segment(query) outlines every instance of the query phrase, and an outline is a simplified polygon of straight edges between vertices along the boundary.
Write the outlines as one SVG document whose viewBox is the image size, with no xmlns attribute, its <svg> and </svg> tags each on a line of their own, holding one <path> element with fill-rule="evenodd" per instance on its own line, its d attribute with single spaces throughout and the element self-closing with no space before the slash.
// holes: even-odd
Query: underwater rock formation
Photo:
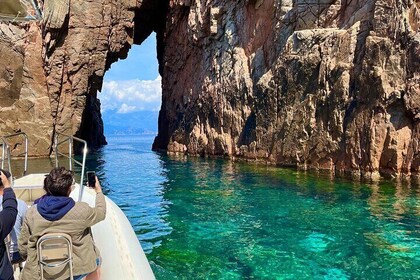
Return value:
<svg viewBox="0 0 420 280">
<path fill-rule="evenodd" d="M 91 146 L 99 146 L 105 143 L 97 91 L 101 89 L 104 74 L 113 62 L 126 56 L 131 44 L 139 44 L 153 32 L 157 33 L 159 69 L 162 79 L 162 106 L 159 117 L 159 132 L 152 148 L 175 153 L 205 156 L 217 155 L 301 168 L 327 169 L 337 172 L 349 172 L 369 177 L 404 174 L 418 176 L 420 168 L 420 5 L 412 0 L 375 0 L 361 1 L 335 0 L 253 0 L 241 1 L 209 0 L 186 0 L 58 1 L 46 0 L 44 4 L 44 21 L 28 23 L 0 23 L 0 132 L 4 134 L 25 130 L 33 140 L 31 150 L 36 156 L 49 154 L 52 137 L 56 131 L 79 136 L 87 140 Z"/>
</svg>

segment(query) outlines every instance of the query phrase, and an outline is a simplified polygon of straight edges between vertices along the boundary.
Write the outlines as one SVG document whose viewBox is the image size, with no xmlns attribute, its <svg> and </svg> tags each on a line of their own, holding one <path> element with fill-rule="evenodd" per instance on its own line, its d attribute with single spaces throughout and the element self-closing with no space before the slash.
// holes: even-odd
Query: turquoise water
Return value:
<svg viewBox="0 0 420 280">
<path fill-rule="evenodd" d="M 157 279 L 420 279 L 420 187 L 384 182 L 373 184 L 363 184 L 312 173 L 219 160 L 171 158 L 150 151 L 153 136 L 113 136 L 107 138 L 109 145 L 88 158 L 88 167 L 98 172 L 108 196 L 122 208 L 131 222 L 152 266 Z"/>
</svg>

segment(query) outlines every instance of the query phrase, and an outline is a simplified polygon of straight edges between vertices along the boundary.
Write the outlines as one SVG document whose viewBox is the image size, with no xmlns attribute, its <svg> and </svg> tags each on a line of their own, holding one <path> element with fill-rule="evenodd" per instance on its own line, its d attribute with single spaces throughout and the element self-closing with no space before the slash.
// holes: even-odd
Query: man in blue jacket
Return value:
<svg viewBox="0 0 420 280">
<path fill-rule="evenodd" d="M 14 191 L 11 187 L 8 177 L 10 177 L 10 173 L 0 170 L 1 183 L 4 187 L 4 191 L 2 205 L 3 209 L 0 213 L 0 280 L 7 280 L 14 279 L 13 274 L 13 269 L 8 257 L 6 246 L 4 240 L 11 231 L 15 223 L 18 211 L 17 208 L 17 202 Z"/>
</svg>

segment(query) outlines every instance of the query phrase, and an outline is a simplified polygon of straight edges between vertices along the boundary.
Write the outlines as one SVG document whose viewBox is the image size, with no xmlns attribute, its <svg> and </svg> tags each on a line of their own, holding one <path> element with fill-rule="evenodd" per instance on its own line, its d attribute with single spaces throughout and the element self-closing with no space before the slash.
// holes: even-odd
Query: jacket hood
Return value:
<svg viewBox="0 0 420 280">
<path fill-rule="evenodd" d="M 60 219 L 70 211 L 74 207 L 75 203 L 73 199 L 69 197 L 59 196 L 43 196 L 35 202 L 37 205 L 37 209 L 41 216 L 47 220 L 52 221 L 56 221 Z"/>
</svg>

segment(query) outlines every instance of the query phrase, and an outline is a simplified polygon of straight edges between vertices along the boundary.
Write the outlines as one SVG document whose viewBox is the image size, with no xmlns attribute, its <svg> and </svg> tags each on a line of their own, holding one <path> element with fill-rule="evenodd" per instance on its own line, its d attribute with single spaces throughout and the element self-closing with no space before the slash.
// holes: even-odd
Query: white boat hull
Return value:
<svg viewBox="0 0 420 280">
<path fill-rule="evenodd" d="M 132 227 L 127 218 L 119 207 L 110 199 L 106 196 L 106 216 L 105 220 L 93 226 L 92 228 L 95 244 L 99 249 L 102 257 L 101 276 L 101 280 L 114 280 L 118 279 L 125 280 L 153 280 L 155 277 Z M 30 203 L 42 194 L 42 184 L 45 174 L 32 174 L 21 178 L 14 181 L 14 188 L 18 197 Z M 93 189 L 84 188 L 82 201 L 87 203 L 94 208 L 96 194 Z M 79 195 L 80 186 L 77 185 L 70 195 L 76 202 Z"/>
<path fill-rule="evenodd" d="M 101 253 L 102 258 L 101 279 L 105 280 L 126 279 L 155 279 L 154 275 L 132 227 L 127 218 L 119 207 L 110 199 L 106 197 L 107 212 L 105 220 L 93 226 L 92 229 L 95 242 Z M 82 201 L 87 203 L 94 207 L 96 194 L 92 189 L 85 188 Z M 76 201 L 79 193 L 79 186 L 78 185 L 71 195 Z"/>
</svg>

